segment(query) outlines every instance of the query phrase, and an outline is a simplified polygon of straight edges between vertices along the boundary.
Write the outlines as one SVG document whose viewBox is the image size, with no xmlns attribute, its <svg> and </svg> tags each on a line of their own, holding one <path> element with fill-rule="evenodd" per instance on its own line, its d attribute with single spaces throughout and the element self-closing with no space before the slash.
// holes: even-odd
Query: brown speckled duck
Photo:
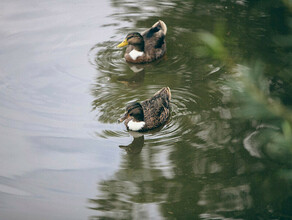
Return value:
<svg viewBox="0 0 292 220">
<path fill-rule="evenodd" d="M 160 90 L 154 94 L 154 96 L 140 103 L 136 102 L 129 104 L 126 108 L 126 112 L 124 116 L 119 120 L 121 123 L 123 120 L 128 130 L 137 131 L 147 131 L 158 127 L 166 123 L 169 118 L 170 114 L 170 107 L 171 93 L 169 88 L 165 87 Z"/>
<path fill-rule="evenodd" d="M 127 46 L 127 48 L 124 56 L 127 62 L 134 63 L 147 63 L 151 62 L 160 58 L 165 54 L 166 50 L 166 45 L 165 38 L 167 31 L 167 26 L 163 21 L 159 20 L 159 21 L 155 23 L 152 27 L 146 30 L 141 34 L 137 32 L 129 33 L 124 41 L 117 46 L 122 47 Z"/>
</svg>

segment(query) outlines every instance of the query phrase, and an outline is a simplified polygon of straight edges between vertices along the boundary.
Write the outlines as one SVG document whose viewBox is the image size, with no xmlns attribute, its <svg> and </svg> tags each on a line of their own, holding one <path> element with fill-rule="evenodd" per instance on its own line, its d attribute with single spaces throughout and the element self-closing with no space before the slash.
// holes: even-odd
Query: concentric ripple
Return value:
<svg viewBox="0 0 292 220">
<path fill-rule="evenodd" d="M 161 88 L 167 86 L 171 88 L 172 96 L 171 106 L 172 110 L 171 119 L 161 128 L 145 133 L 145 142 L 150 142 L 155 145 L 167 145 L 175 143 L 181 140 L 187 141 L 195 135 L 205 141 L 205 134 L 210 132 L 209 127 L 215 130 L 215 126 L 212 120 L 212 116 L 219 113 L 210 109 L 210 103 L 214 103 L 214 109 L 216 109 L 217 104 L 221 103 L 221 91 L 217 87 L 218 75 L 222 74 L 222 68 L 213 64 L 209 64 L 203 59 L 196 58 L 195 53 L 185 44 L 177 43 L 177 39 L 182 39 L 188 41 L 192 44 L 194 39 L 189 29 L 177 29 L 178 27 L 173 29 L 167 38 L 167 53 L 163 58 L 155 62 L 148 64 L 135 65 L 127 63 L 123 57 L 125 49 L 117 48 L 118 43 L 123 39 L 127 32 L 132 31 L 132 29 L 124 28 L 118 30 L 118 36 L 114 36 L 112 41 L 107 41 L 97 44 L 89 51 L 88 56 L 89 61 L 97 70 L 97 75 L 94 83 L 91 88 L 91 93 L 94 98 L 92 102 L 92 109 L 96 114 L 96 119 L 102 123 L 107 124 L 107 128 L 96 134 L 98 137 L 107 138 L 118 138 L 129 137 L 129 134 L 123 124 L 116 126 L 118 118 L 124 113 L 125 107 L 129 102 L 136 101 L 142 101 L 150 97 Z M 210 117 L 208 122 L 202 120 Z"/>
</svg>

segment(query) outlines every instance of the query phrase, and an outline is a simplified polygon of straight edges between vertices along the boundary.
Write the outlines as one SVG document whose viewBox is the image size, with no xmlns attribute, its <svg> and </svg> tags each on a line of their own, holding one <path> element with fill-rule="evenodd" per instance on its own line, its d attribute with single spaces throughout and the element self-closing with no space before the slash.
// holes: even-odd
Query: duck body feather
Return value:
<svg viewBox="0 0 292 220">
<path fill-rule="evenodd" d="M 135 119 L 135 117 L 131 116 L 125 118 L 125 124 L 127 128 L 127 129 L 137 131 L 146 131 L 154 129 L 159 127 L 165 124 L 168 120 L 170 116 L 170 107 L 171 93 L 169 88 L 165 87 L 160 90 L 154 94 L 154 96 L 140 103 L 136 103 L 136 105 L 140 105 L 142 107 L 143 115 L 143 120 L 140 121 Z M 130 113 L 126 113 L 127 116 Z M 140 125 L 144 125 L 140 127 L 139 128 Z"/>
<path fill-rule="evenodd" d="M 170 114 L 170 103 L 171 97 L 170 88 L 166 87 L 157 92 L 154 96 L 146 100 L 141 102 L 141 105 L 143 109 L 144 114 L 144 118 L 145 126 L 141 129 L 145 131 L 153 129 L 158 127 L 164 124 L 168 121 Z"/>
</svg>

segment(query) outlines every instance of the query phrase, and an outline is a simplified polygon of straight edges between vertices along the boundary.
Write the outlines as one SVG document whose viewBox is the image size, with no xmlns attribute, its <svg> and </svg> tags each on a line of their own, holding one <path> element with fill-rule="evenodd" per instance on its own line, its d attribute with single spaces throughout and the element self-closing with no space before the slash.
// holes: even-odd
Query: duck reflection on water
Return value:
<svg viewBox="0 0 292 220">
<path fill-rule="evenodd" d="M 124 75 L 125 73 L 126 75 L 117 77 L 117 81 L 124 84 L 129 87 L 134 88 L 136 88 L 142 85 L 143 85 L 145 76 L 147 71 L 147 69 L 149 69 L 153 67 L 158 65 L 161 61 L 163 61 L 167 60 L 167 55 L 165 54 L 161 59 L 153 61 L 154 62 L 149 63 L 139 64 L 135 64 L 127 62 L 126 63 L 129 68 L 130 71 L 124 71 Z"/>
<path fill-rule="evenodd" d="M 143 84 L 145 76 L 145 65 L 141 64 L 128 64 L 130 70 L 135 74 L 128 77 L 124 76 L 119 76 L 117 79 L 117 81 L 124 84 L 129 87 L 135 88 L 140 86 Z"/>
<path fill-rule="evenodd" d="M 133 139 L 131 143 L 127 145 L 119 145 L 120 148 L 125 150 L 127 153 L 132 155 L 141 153 L 143 146 L 144 148 L 145 140 L 145 135 L 153 135 L 161 130 L 169 121 L 167 121 L 166 124 L 162 125 L 159 127 L 155 128 L 155 129 L 144 132 L 129 131 L 128 133 L 133 137 Z"/>
<path fill-rule="evenodd" d="M 141 152 L 144 145 L 144 134 L 142 133 L 129 131 L 131 132 L 129 132 L 132 137 L 133 137 L 133 141 L 128 145 L 119 145 L 120 148 L 124 149 L 127 153 L 128 154 L 139 154 Z"/>
</svg>

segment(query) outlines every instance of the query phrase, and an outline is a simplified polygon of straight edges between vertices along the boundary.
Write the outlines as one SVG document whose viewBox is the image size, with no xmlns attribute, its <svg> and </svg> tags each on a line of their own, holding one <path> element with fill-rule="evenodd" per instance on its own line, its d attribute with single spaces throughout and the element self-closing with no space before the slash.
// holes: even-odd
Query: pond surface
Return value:
<svg viewBox="0 0 292 220">
<path fill-rule="evenodd" d="M 277 69 L 277 48 L 269 47 L 272 35 L 286 29 L 282 23 L 269 24 L 269 6 L 262 4 L 256 6 L 248 5 L 246 1 L 144 1 L 140 2 L 115 0 L 107 1 L 80 0 L 70 1 L 2 0 L 0 17 L 0 141 L 0 219 L 22 219 L 191 219 L 292 219 L 292 184 L 278 175 L 279 164 L 268 159 L 257 149 L 256 137 L 263 126 L 255 122 L 239 123 L 231 111 L 238 106 L 232 102 L 232 92 L 224 83 L 229 77 L 231 71 L 216 60 L 198 55 L 196 48 L 202 46 L 195 33 L 202 31 L 216 32 L 220 24 L 226 24 L 225 32 L 230 38 L 226 43 L 236 60 L 259 59 L 271 64 L 271 71 Z M 172 115 L 170 120 L 162 129 L 141 135 L 128 132 L 123 124 L 118 124 L 117 120 L 124 111 L 126 104 L 133 100 L 142 101 L 164 86 L 170 86 L 172 93 Z M 167 56 L 153 64 L 135 66 L 127 64 L 123 58 L 124 50 L 115 47 L 131 31 L 143 31 L 160 19 L 168 25 L 167 42 Z M 281 21 L 281 7 L 276 7 L 272 14 Z"/>
</svg>

